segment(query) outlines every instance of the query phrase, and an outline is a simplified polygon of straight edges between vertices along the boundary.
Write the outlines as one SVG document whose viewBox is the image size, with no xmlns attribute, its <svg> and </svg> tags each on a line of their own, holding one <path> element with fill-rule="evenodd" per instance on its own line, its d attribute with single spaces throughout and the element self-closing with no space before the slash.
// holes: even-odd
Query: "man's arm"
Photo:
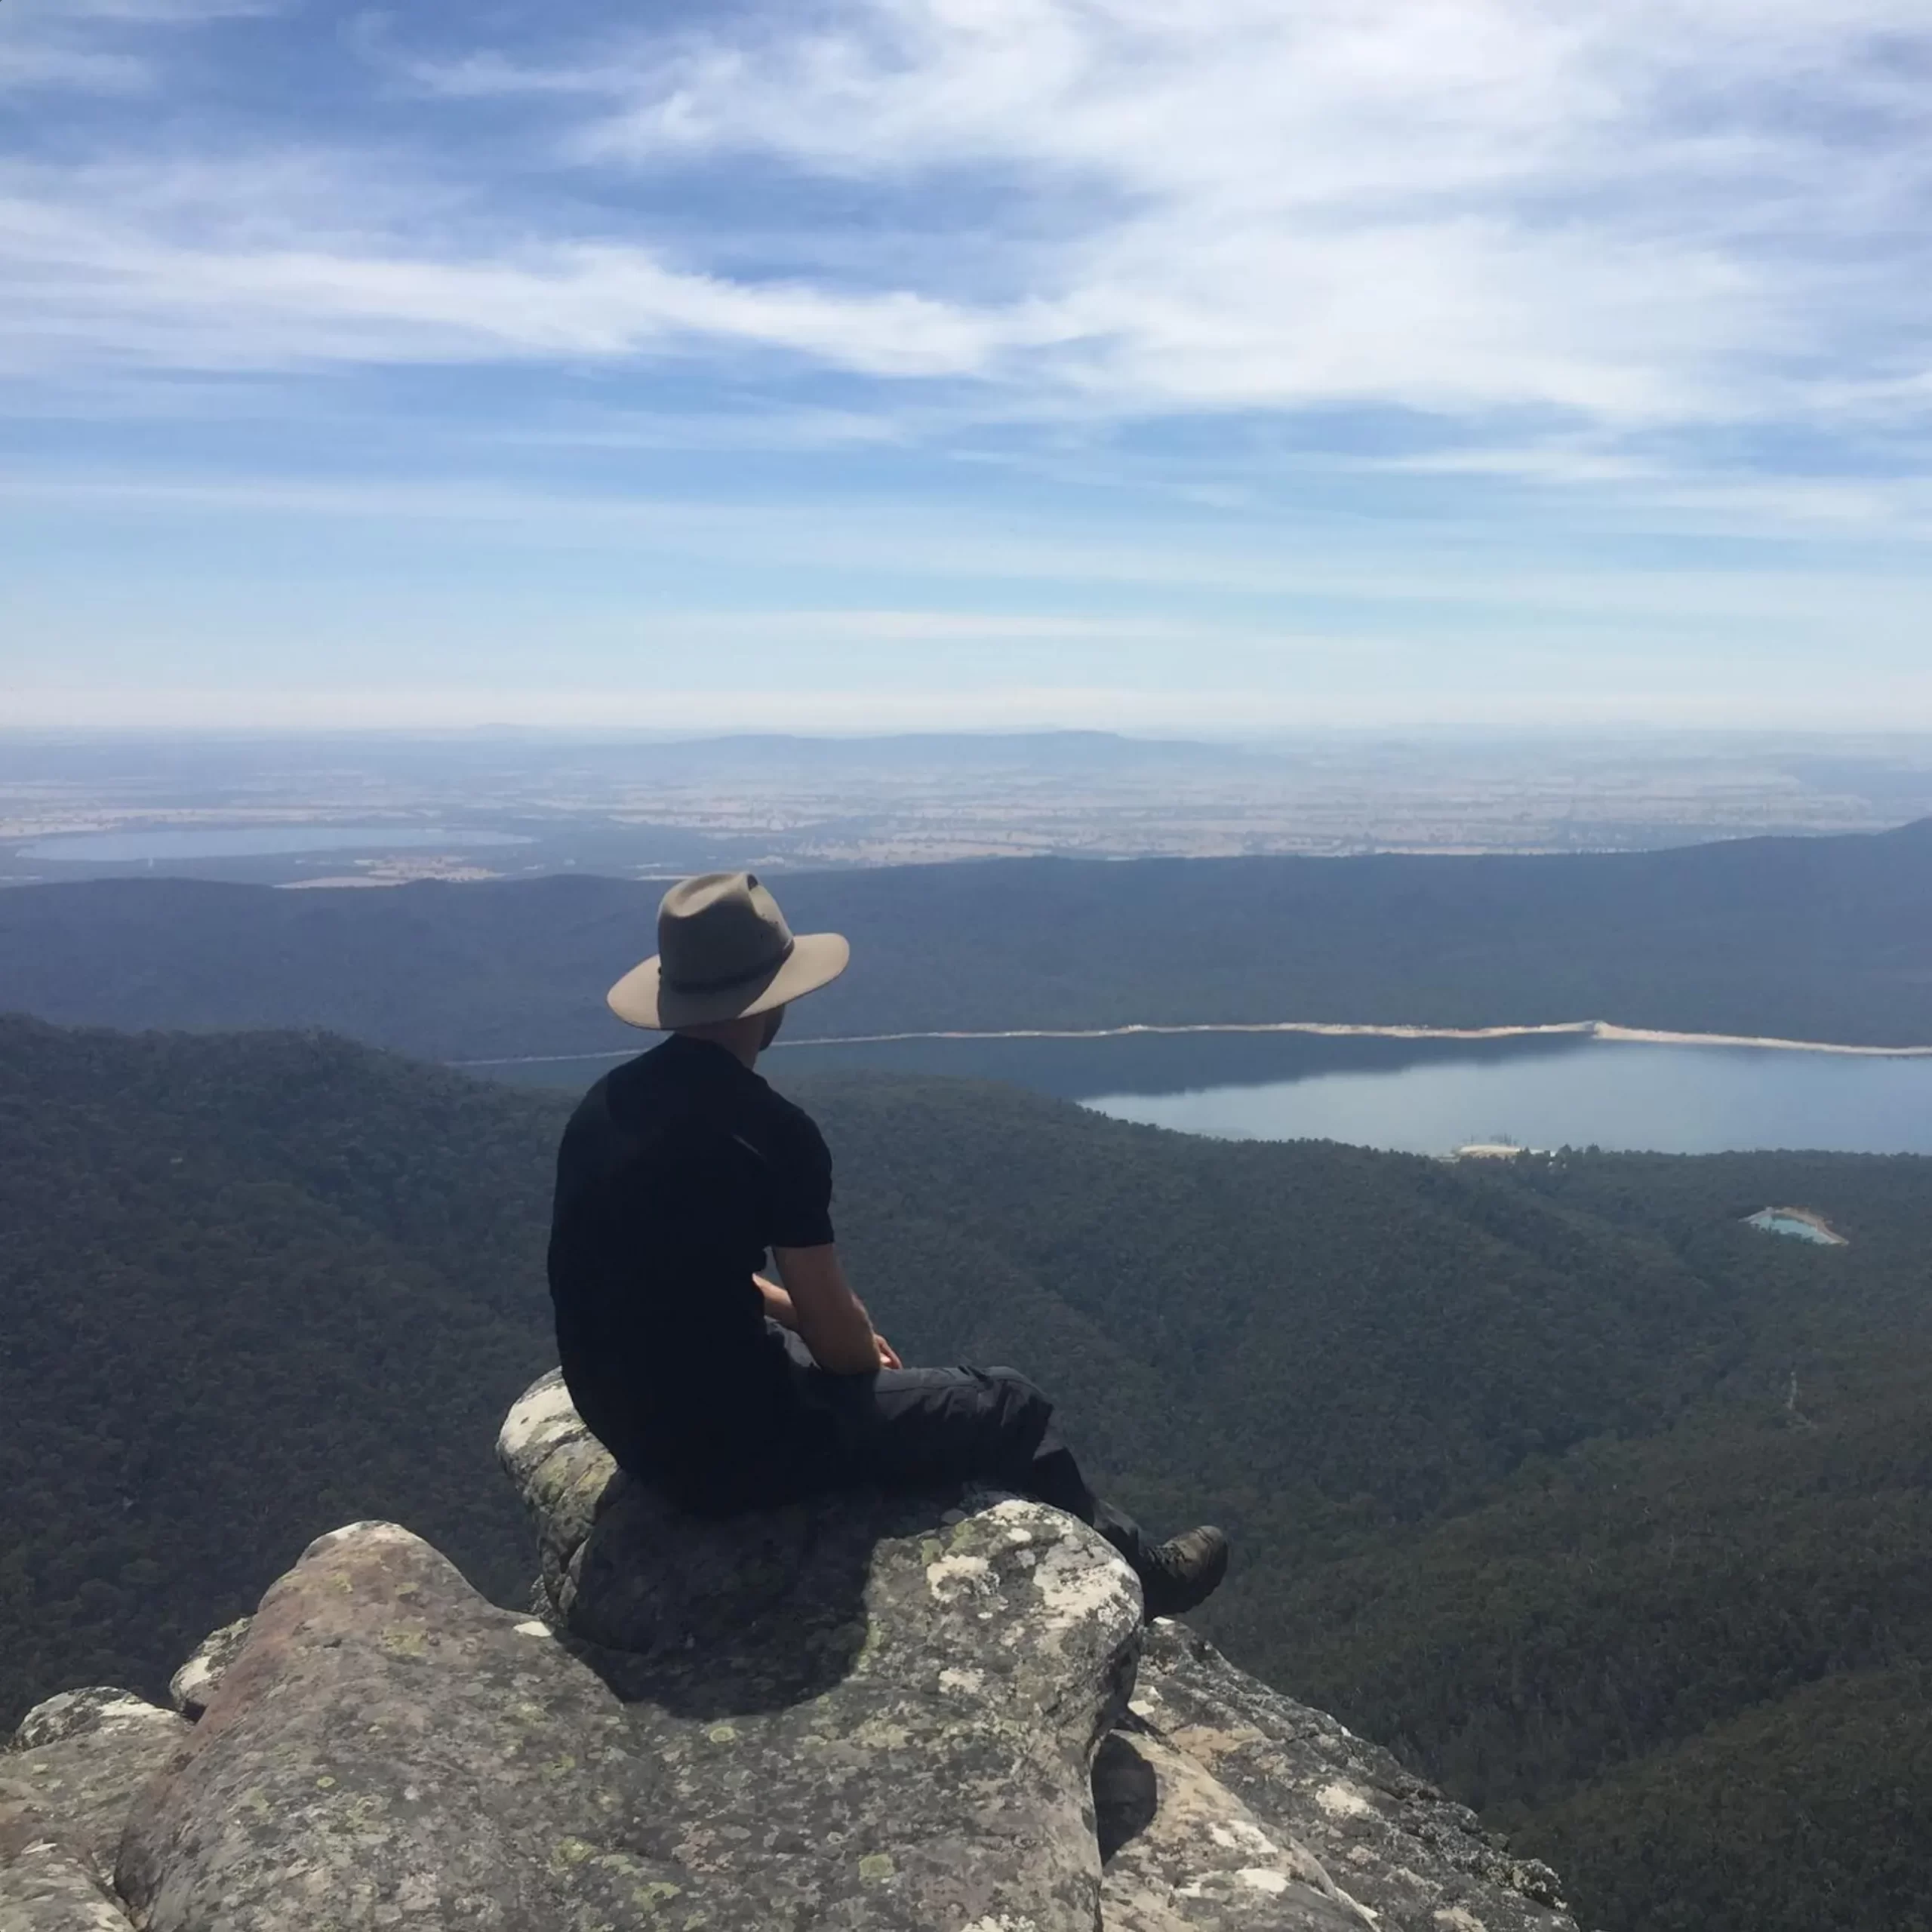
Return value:
<svg viewBox="0 0 1932 1932">
<path fill-rule="evenodd" d="M 833 1374 L 860 1374 L 899 1364 L 898 1358 L 873 1330 L 868 1312 L 845 1280 L 835 1246 L 828 1244 L 807 1247 L 777 1247 L 772 1251 L 798 1331 L 819 1366 Z"/>
</svg>

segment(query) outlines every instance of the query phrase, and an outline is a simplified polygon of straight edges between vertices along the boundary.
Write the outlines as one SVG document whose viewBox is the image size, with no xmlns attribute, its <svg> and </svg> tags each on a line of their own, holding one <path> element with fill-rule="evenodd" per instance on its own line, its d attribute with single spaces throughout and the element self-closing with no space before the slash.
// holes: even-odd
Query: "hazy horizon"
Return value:
<svg viewBox="0 0 1932 1932">
<path fill-rule="evenodd" d="M 12 0 L 0 13 L 0 564 L 8 583 L 0 715 L 16 727 L 294 729 L 535 725 L 851 733 L 1055 727 L 1260 737 L 1321 725 L 1932 730 L 1927 414 L 1932 382 L 1923 197 L 1932 144 L 1910 77 L 1932 54 L 1923 8 L 1894 0 L 1639 5 L 1570 18 L 1522 0 L 1146 8 L 1134 0 L 834 0 L 804 12 L 756 0 L 619 20 L 582 0 L 518 15 L 428 3 L 389 14 L 332 0 Z"/>
</svg>

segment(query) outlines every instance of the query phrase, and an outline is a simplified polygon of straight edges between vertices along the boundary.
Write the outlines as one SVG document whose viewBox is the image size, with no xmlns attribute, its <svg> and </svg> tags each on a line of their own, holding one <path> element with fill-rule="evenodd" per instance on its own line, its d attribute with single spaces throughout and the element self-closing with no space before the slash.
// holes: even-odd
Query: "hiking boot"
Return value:
<svg viewBox="0 0 1932 1932">
<path fill-rule="evenodd" d="M 1205 1600 L 1224 1579 L 1230 1549 L 1225 1533 L 1213 1525 L 1192 1529 L 1146 1550 L 1137 1567 L 1143 1592 L 1145 1620 L 1181 1616 Z"/>
</svg>

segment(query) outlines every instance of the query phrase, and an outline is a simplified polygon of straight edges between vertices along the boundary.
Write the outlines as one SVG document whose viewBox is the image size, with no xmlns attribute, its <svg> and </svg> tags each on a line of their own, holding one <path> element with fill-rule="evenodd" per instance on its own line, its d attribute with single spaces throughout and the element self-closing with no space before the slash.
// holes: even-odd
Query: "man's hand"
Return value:
<svg viewBox="0 0 1932 1932">
<path fill-rule="evenodd" d="M 753 1281 L 764 1301 L 765 1314 L 787 1329 L 797 1330 L 798 1324 L 797 1314 L 790 1297 L 784 1288 L 761 1275 L 754 1274 Z"/>
<path fill-rule="evenodd" d="M 875 1332 L 874 1338 L 877 1344 L 880 1368 L 900 1370 L 903 1365 L 901 1358 L 884 1338 Z"/>
<path fill-rule="evenodd" d="M 835 1374 L 866 1375 L 888 1365 L 891 1350 L 880 1344 L 863 1306 L 845 1281 L 834 1246 L 826 1244 L 808 1248 L 775 1248 L 773 1257 L 796 1315 L 798 1331 L 819 1366 Z"/>
</svg>

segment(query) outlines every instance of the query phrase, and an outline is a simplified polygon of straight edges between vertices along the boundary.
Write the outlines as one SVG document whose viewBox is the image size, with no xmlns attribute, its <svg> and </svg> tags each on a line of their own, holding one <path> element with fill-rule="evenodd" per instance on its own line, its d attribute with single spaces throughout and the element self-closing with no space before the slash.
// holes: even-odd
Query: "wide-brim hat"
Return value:
<svg viewBox="0 0 1932 1932">
<path fill-rule="evenodd" d="M 620 979 L 606 995 L 611 1011 L 627 1023 L 641 1028 L 667 1030 L 763 1014 L 823 987 L 843 972 L 850 958 L 850 945 L 841 934 L 826 933 L 793 935 L 771 894 L 752 874 L 709 873 L 680 881 L 665 894 L 658 915 L 659 952 Z"/>
</svg>

